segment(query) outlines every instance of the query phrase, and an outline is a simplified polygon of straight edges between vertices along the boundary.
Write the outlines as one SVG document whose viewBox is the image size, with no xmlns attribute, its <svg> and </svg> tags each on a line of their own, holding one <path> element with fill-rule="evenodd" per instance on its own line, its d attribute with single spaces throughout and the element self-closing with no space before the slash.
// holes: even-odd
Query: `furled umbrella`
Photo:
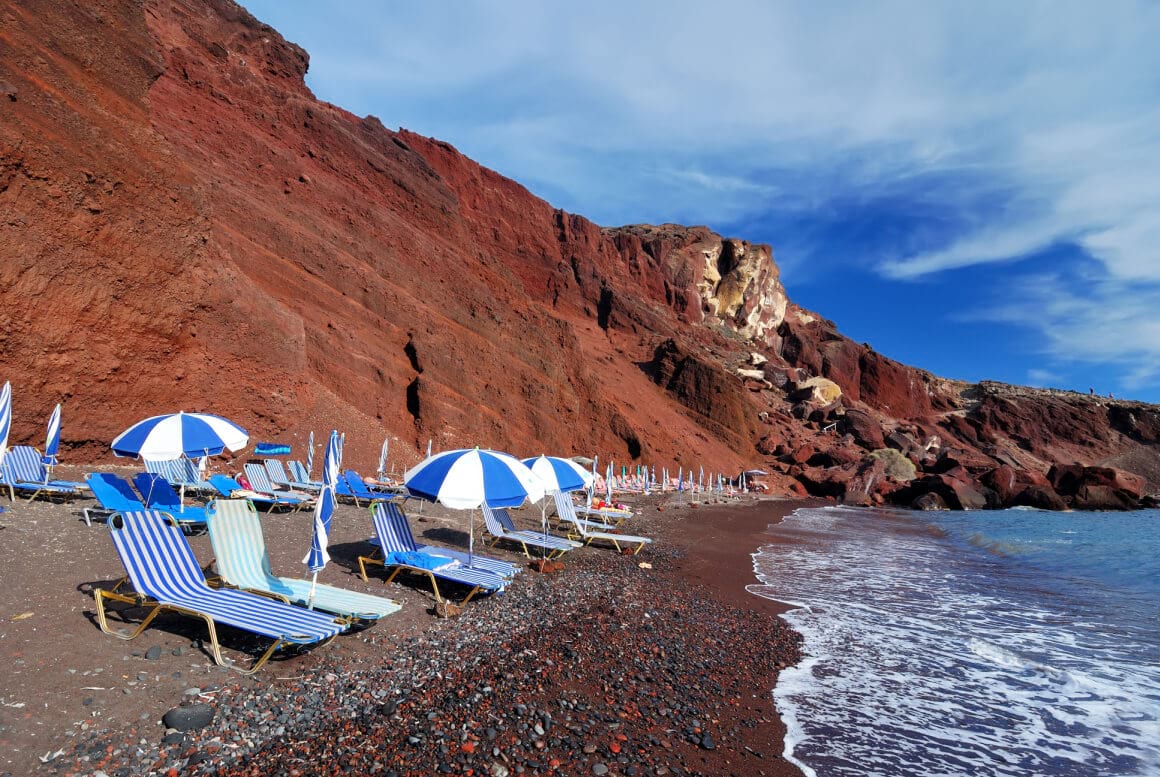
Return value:
<svg viewBox="0 0 1160 777">
<path fill-rule="evenodd" d="M 389 457 L 389 451 L 390 441 L 389 436 L 384 439 L 382 447 L 381 447 L 377 473 L 379 479 L 383 480 L 386 475 Z"/>
<path fill-rule="evenodd" d="M 545 492 L 559 491 L 563 493 L 585 489 L 590 485 L 593 479 L 590 473 L 578 464 L 570 459 L 542 455 L 538 457 L 525 459 L 523 462 L 539 480 Z M 548 530 L 546 516 L 546 499 L 542 504 L 542 529 L 547 542 Z"/>
<path fill-rule="evenodd" d="M 337 431 L 332 431 L 324 456 L 322 479 L 323 485 L 317 497 L 314 511 L 311 547 L 307 555 L 303 560 L 312 573 L 311 585 L 307 605 L 312 610 L 318 574 L 325 567 L 329 560 L 328 547 L 329 537 L 335 502 L 335 491 L 341 464 L 341 442 Z"/>
<path fill-rule="evenodd" d="M 0 392 L 0 462 L 1 464 L 7 451 L 7 447 L 11 425 L 12 415 L 11 387 L 9 382 L 5 382 Z"/>
<path fill-rule="evenodd" d="M 45 465 L 45 484 L 49 480 L 52 468 L 58 464 L 58 460 L 61 426 L 61 415 L 62 405 L 58 403 L 50 416 L 47 427 L 46 443 L 42 461 Z"/>
<path fill-rule="evenodd" d="M 305 465 L 308 477 L 312 477 L 314 454 L 314 433 L 311 429 L 308 436 L 308 439 Z"/>
<path fill-rule="evenodd" d="M 543 485 L 521 461 L 506 453 L 475 448 L 445 451 L 424 460 L 404 473 L 404 484 L 411 495 L 429 501 L 438 502 L 451 509 L 471 511 L 469 526 L 469 550 L 468 567 L 473 563 L 474 510 L 485 503 L 490 507 L 518 507 L 527 500 L 538 501 L 544 497 Z"/>
</svg>

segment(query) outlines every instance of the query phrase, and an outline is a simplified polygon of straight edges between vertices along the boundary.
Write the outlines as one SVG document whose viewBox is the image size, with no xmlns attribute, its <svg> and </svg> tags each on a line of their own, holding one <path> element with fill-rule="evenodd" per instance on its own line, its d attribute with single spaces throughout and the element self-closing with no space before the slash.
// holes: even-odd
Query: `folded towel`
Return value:
<svg viewBox="0 0 1160 777">
<path fill-rule="evenodd" d="M 387 553 L 386 564 L 400 564 L 435 571 L 458 565 L 458 561 L 450 558 L 428 553 L 413 551 L 403 551 Z"/>
</svg>

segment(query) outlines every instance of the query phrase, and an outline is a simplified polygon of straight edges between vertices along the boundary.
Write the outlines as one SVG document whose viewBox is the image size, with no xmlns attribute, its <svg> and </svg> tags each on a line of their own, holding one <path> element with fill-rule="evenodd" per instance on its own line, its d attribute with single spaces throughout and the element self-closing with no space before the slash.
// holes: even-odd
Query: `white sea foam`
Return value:
<svg viewBox="0 0 1160 777">
<path fill-rule="evenodd" d="M 812 775 L 1107 775 L 1160 774 L 1160 668 L 1147 658 L 1158 653 L 1149 633 L 1132 632 L 1052 590 L 1046 581 L 1011 574 L 1011 561 L 981 553 L 969 554 L 919 528 L 914 519 L 891 519 L 846 509 L 815 509 L 796 512 L 779 531 L 797 535 L 798 542 L 766 547 L 754 555 L 754 569 L 762 585 L 749 586 L 752 593 L 798 606 L 783 617 L 805 637 L 806 662 L 782 672 L 774 695 L 787 725 L 786 756 Z"/>
</svg>

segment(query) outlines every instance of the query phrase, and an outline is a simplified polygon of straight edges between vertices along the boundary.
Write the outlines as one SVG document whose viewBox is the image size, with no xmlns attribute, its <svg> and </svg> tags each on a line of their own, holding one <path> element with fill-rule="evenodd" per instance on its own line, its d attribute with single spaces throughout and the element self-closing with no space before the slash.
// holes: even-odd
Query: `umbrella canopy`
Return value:
<svg viewBox="0 0 1160 777">
<path fill-rule="evenodd" d="M 404 484 L 412 495 L 431 501 L 437 501 L 452 509 L 475 509 L 485 502 L 491 507 L 518 507 L 527 499 L 537 501 L 544 497 L 544 487 L 525 465 L 509 454 L 489 450 L 471 449 L 460 449 L 442 452 L 422 461 L 404 474 Z"/>
<path fill-rule="evenodd" d="M 594 480 L 593 475 L 573 460 L 542 455 L 538 457 L 523 460 L 523 464 L 529 468 L 540 480 L 545 491 L 554 491 L 568 492 L 587 488 Z"/>
<path fill-rule="evenodd" d="M 213 415 L 181 412 L 176 414 L 154 416 L 137 423 L 119 435 L 111 445 L 114 454 L 121 457 L 137 457 L 150 460 L 172 460 L 183 456 L 193 457 L 219 454 L 225 450 L 238 451 L 248 444 L 248 434 L 244 429 L 225 419 Z"/>
<path fill-rule="evenodd" d="M 0 460 L 2 460 L 7 450 L 7 445 L 11 426 L 12 414 L 11 391 L 10 383 L 6 381 L 2 388 L 0 388 Z"/>
<path fill-rule="evenodd" d="M 43 463 L 49 466 L 54 466 L 58 464 L 58 460 L 61 426 L 61 415 L 62 407 L 59 402 L 52 413 L 48 422 L 45 449 L 42 459 Z"/>
<path fill-rule="evenodd" d="M 311 549 L 303 561 L 315 575 L 324 568 L 329 560 L 328 542 L 335 501 L 335 489 L 341 465 L 341 450 L 337 431 L 333 430 L 324 455 L 323 476 L 323 486 L 317 498 L 314 515 Z M 311 597 L 314 595 L 312 586 Z"/>
</svg>

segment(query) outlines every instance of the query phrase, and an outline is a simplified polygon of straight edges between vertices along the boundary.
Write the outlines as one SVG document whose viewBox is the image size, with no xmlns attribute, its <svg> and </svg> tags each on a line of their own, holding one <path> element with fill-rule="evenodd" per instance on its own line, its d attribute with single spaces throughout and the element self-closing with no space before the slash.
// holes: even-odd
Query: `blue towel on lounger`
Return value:
<svg viewBox="0 0 1160 777">
<path fill-rule="evenodd" d="M 386 563 L 404 565 L 436 571 L 455 564 L 455 560 L 447 557 L 416 551 L 398 551 L 387 554 Z"/>
</svg>

